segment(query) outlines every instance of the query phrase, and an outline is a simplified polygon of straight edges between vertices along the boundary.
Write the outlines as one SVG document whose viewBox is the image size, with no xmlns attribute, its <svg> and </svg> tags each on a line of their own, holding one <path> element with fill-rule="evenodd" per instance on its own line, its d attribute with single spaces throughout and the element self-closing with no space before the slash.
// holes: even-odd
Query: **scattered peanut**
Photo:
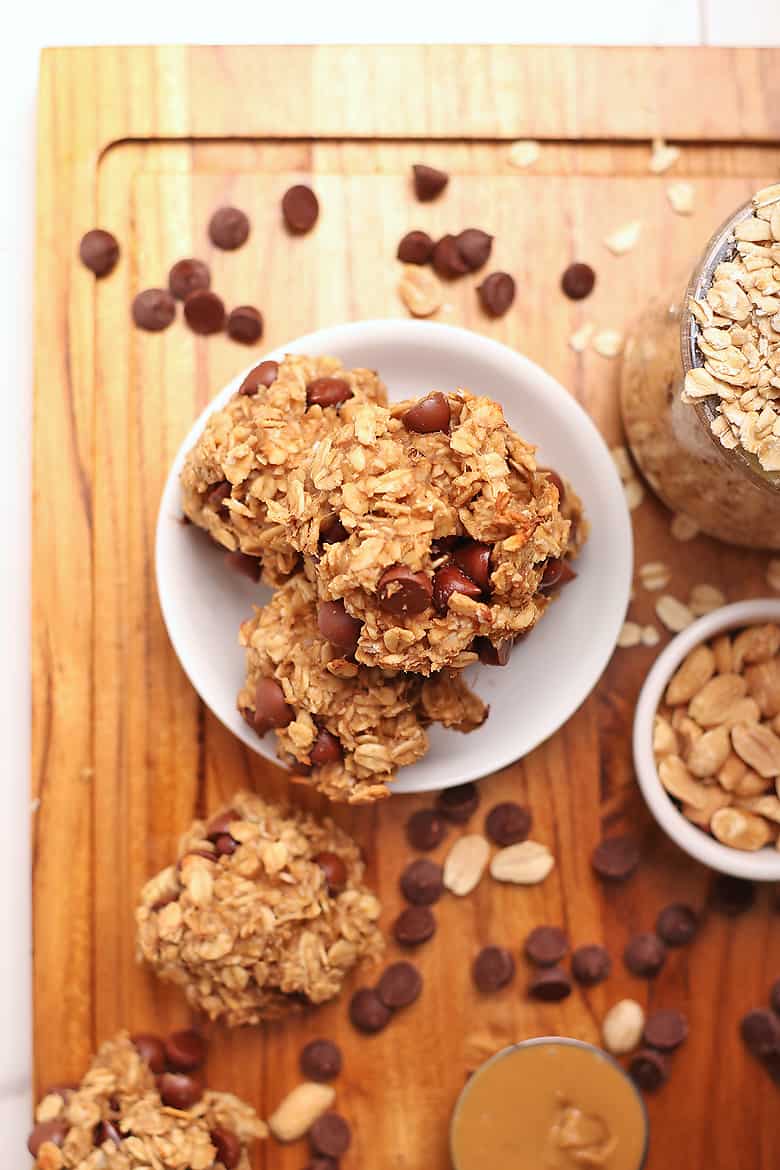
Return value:
<svg viewBox="0 0 780 1170">
<path fill-rule="evenodd" d="M 638 573 L 640 581 L 644 588 L 650 591 L 654 591 L 662 589 L 668 585 L 671 578 L 671 571 L 668 565 L 657 561 L 645 563 L 641 566 Z"/>
<path fill-rule="evenodd" d="M 268 1119 L 268 1125 L 272 1133 L 279 1141 L 288 1142 L 296 1141 L 307 1132 L 315 1120 L 329 1108 L 335 1098 L 335 1090 L 332 1086 L 314 1082 L 301 1082 L 282 1101 Z"/>
<path fill-rule="evenodd" d="M 615 255 L 625 254 L 636 246 L 641 232 L 641 221 L 631 221 L 613 232 L 604 239 L 605 246 Z"/>
<path fill-rule="evenodd" d="M 699 528 L 694 520 L 682 513 L 676 513 L 673 518 L 670 527 L 670 531 L 673 538 L 681 542 L 686 542 L 696 537 L 699 532 Z"/>
<path fill-rule="evenodd" d="M 722 591 L 715 586 L 707 584 L 698 584 L 692 588 L 688 602 L 688 607 L 695 616 L 702 616 L 726 604 L 726 598 Z"/>
<path fill-rule="evenodd" d="M 459 896 L 464 896 L 472 892 L 479 882 L 488 863 L 490 848 L 487 839 L 479 834 L 466 834 L 455 841 L 444 862 L 443 875 L 443 883 L 446 889 Z"/>
<path fill-rule="evenodd" d="M 693 622 L 694 617 L 689 608 L 677 599 L 670 595 L 664 594 L 658 600 L 655 607 L 657 615 L 665 627 L 672 632 L 680 632 Z"/>
<path fill-rule="evenodd" d="M 618 635 L 617 642 L 618 647 L 623 648 L 633 647 L 639 644 L 641 640 L 641 627 L 636 623 L 632 621 L 625 621 Z"/>
<path fill-rule="evenodd" d="M 420 265 L 405 265 L 399 287 L 399 294 L 410 313 L 416 317 L 428 317 L 437 311 L 443 303 L 443 287 L 430 270 Z"/>
<path fill-rule="evenodd" d="M 537 884 L 546 878 L 554 866 L 554 858 L 547 847 L 535 841 L 529 840 L 501 849 L 494 855 L 490 864 L 490 874 L 499 881 L 520 884 Z"/>
<path fill-rule="evenodd" d="M 640 1004 L 630 999 L 625 999 L 616 1003 L 606 1014 L 602 1022 L 602 1037 L 607 1050 L 616 1055 L 628 1054 L 639 1046 L 645 1023 L 645 1014 Z"/>
</svg>

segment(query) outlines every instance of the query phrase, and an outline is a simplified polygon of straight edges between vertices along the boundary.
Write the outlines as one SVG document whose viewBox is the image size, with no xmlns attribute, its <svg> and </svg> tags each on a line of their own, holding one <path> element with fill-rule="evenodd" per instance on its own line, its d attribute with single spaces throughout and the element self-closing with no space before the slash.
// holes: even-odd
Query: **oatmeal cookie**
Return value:
<svg viewBox="0 0 780 1170">
<path fill-rule="evenodd" d="M 248 723 L 260 734 L 276 729 L 280 758 L 331 799 L 361 803 L 384 797 L 398 767 L 411 764 L 428 750 L 424 726 L 434 720 L 466 732 L 483 723 L 488 709 L 452 671 L 430 680 L 362 665 L 352 659 L 359 624 L 347 614 L 341 602 L 318 602 L 315 584 L 299 573 L 276 591 L 272 601 L 241 626 L 240 640 L 247 649 L 247 676 L 237 704 Z"/>
<path fill-rule="evenodd" d="M 288 531 L 290 542 L 307 556 L 307 572 L 316 580 L 322 601 L 342 601 L 348 614 L 360 624 L 355 657 L 361 664 L 428 675 L 445 667 L 463 667 L 476 658 L 475 638 L 488 638 L 495 646 L 527 633 L 541 617 L 555 591 L 572 575 L 564 559 L 579 547 L 570 545 L 570 521 L 561 509 L 556 477 L 537 467 L 533 448 L 510 429 L 497 402 L 462 391 L 445 395 L 436 391 L 420 400 L 393 404 L 389 409 L 372 402 L 358 403 L 288 477 L 286 499 L 274 498 L 268 514 Z M 587 525 L 579 519 L 577 542 L 584 540 Z M 579 503 L 572 494 L 568 508 L 580 513 Z"/>
<path fill-rule="evenodd" d="M 247 1147 L 256 1139 L 267 1137 L 267 1128 L 251 1107 L 230 1093 L 205 1090 L 198 1074 L 165 1071 L 164 1042 L 153 1036 L 138 1037 L 138 1048 L 124 1031 L 102 1045 L 79 1085 L 52 1087 L 38 1105 L 28 1146 L 40 1170 L 144 1170 L 153 1166 L 157 1170 L 250 1170 Z M 156 1077 L 141 1053 L 159 1058 L 162 1074 Z"/>
<path fill-rule="evenodd" d="M 356 843 L 329 820 L 320 821 L 300 811 L 285 810 L 246 792 L 235 797 L 230 807 L 208 823 L 196 821 L 180 842 L 178 861 L 146 883 L 136 915 L 139 955 L 163 978 L 181 985 L 191 1005 L 230 1025 L 252 1024 L 297 1010 L 303 1003 L 319 1004 L 337 996 L 348 972 L 363 958 L 377 958 L 383 946 L 377 922 L 381 906 L 363 882 L 364 866 Z"/>
<path fill-rule="evenodd" d="M 226 549 L 262 559 L 264 578 L 272 585 L 284 580 L 294 569 L 299 557 L 288 541 L 284 526 L 269 518 L 270 502 L 285 496 L 287 474 L 331 427 L 350 416 L 358 402 L 387 400 L 384 387 L 375 372 L 364 369 L 345 370 L 336 358 L 288 356 L 280 363 L 265 361 L 248 375 L 242 387 L 221 410 L 214 412 L 187 458 L 181 474 L 183 510 L 186 516 Z"/>
</svg>

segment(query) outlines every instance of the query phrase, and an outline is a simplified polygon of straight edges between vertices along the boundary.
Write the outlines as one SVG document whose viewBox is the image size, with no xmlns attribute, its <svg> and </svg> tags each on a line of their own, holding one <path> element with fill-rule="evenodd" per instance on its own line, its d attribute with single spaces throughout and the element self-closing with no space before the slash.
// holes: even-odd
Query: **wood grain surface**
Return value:
<svg viewBox="0 0 780 1170">
<path fill-rule="evenodd" d="M 130 328 L 129 303 L 139 289 L 164 283 L 170 263 L 187 254 L 207 259 L 227 304 L 256 303 L 266 316 L 265 348 L 339 320 L 401 315 L 395 246 L 409 227 L 436 233 L 479 225 L 497 236 L 491 265 L 515 273 L 519 294 L 513 311 L 495 323 L 479 313 L 472 278 L 452 285 L 440 317 L 509 343 L 549 369 L 591 413 L 610 445 L 620 441 L 616 361 L 573 353 L 566 340 L 583 321 L 624 329 L 649 295 L 681 283 L 713 225 L 780 170 L 780 51 L 442 48 L 183 48 L 50 50 L 43 57 L 40 99 L 37 252 L 34 509 L 34 848 L 36 1068 L 39 1086 L 80 1076 L 95 1045 L 121 1027 L 161 1031 L 188 1020 L 183 1001 L 134 965 L 133 910 L 142 881 L 170 860 L 182 829 L 242 786 L 284 792 L 284 774 L 245 749 L 205 710 L 178 665 L 161 622 L 154 581 L 153 534 L 161 486 L 180 440 L 204 404 L 254 355 L 224 337 L 196 338 L 180 321 L 157 337 Z M 559 864 L 543 886 L 505 889 L 486 879 L 468 900 L 443 899 L 438 908 L 439 934 L 419 955 L 426 986 L 422 998 L 379 1037 L 364 1039 L 350 1031 L 343 1000 L 285 1025 L 233 1032 L 211 1027 L 210 1082 L 246 1097 L 266 1116 L 296 1080 L 299 1047 L 315 1034 L 334 1037 L 346 1052 L 337 1101 L 356 1134 L 344 1170 L 446 1170 L 448 1115 L 469 1068 L 510 1041 L 547 1032 L 596 1039 L 605 1008 L 623 996 L 688 1012 L 692 1036 L 674 1060 L 672 1081 L 649 1102 L 652 1130 L 649 1170 L 685 1165 L 695 1170 L 771 1170 L 780 1155 L 779 1092 L 740 1047 L 736 1022 L 780 974 L 780 942 L 771 889 L 761 889 L 754 910 L 736 921 L 709 912 L 697 944 L 673 955 L 650 987 L 625 973 L 619 956 L 631 932 L 651 928 L 659 908 L 673 899 L 705 905 L 711 876 L 678 852 L 652 823 L 635 786 L 630 757 L 632 706 L 656 649 L 618 650 L 597 688 L 565 727 L 524 761 L 481 783 L 482 809 L 511 796 L 531 805 L 537 838 L 552 847 Z M 540 921 L 563 924 L 575 944 L 603 940 L 614 957 L 614 974 L 606 984 L 554 1006 L 528 1002 L 522 961 L 514 985 L 495 997 L 480 997 L 470 984 L 470 960 L 489 941 L 519 949 L 526 932 Z M 681 546 L 669 537 L 669 514 L 650 497 L 633 515 L 638 562 L 667 559 L 674 567 L 671 591 L 682 598 L 697 581 L 721 586 L 729 600 L 765 594 L 766 556 L 727 549 L 703 538 Z M 376 808 L 335 812 L 364 845 L 389 925 L 400 906 L 396 879 L 409 855 L 402 824 L 429 797 L 398 798 Z M 627 886 L 605 891 L 590 874 L 589 853 L 604 832 L 626 828 L 643 841 L 643 867 Z M 675 216 L 664 194 L 669 178 L 648 175 L 649 139 L 659 133 L 684 145 L 673 178 L 690 177 L 698 192 L 694 216 Z M 281 229 L 278 200 L 290 182 L 314 183 L 324 211 L 312 235 L 292 241 Z M 213 252 L 204 231 L 210 211 L 228 200 L 247 210 L 254 226 L 247 246 L 233 254 Z M 111 278 L 97 283 L 76 261 L 78 239 L 94 225 L 116 232 L 123 259 Z M 424 207 L 409 195 L 409 165 L 424 160 L 454 173 L 445 198 Z M 574 257 L 594 264 L 599 282 L 590 300 L 575 306 L 558 291 L 561 271 Z M 268 1142 L 257 1153 L 258 1168 L 300 1170 L 306 1152 Z M 636 251 L 616 259 L 600 241 L 631 218 L 644 224 Z M 544 140 L 541 161 L 520 172 L 508 162 L 509 142 L 525 135 Z M 637 589 L 636 620 L 653 621 L 653 596 Z"/>
</svg>

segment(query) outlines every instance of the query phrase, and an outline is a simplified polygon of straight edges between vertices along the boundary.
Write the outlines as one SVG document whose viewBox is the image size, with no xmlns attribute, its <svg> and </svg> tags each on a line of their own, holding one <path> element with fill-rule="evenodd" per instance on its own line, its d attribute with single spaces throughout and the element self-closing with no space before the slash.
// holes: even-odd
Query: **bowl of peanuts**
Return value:
<svg viewBox="0 0 780 1170">
<path fill-rule="evenodd" d="M 756 881 L 780 881 L 780 599 L 756 599 L 722 607 L 702 617 L 676 636 L 656 660 L 642 687 L 635 713 L 633 739 L 634 762 L 640 788 L 656 821 L 680 848 L 711 869 Z"/>
</svg>

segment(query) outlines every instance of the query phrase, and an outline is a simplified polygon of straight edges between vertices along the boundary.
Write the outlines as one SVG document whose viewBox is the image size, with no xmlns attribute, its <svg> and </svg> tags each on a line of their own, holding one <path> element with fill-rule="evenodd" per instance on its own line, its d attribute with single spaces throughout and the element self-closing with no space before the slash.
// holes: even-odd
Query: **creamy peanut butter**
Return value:
<svg viewBox="0 0 780 1170">
<path fill-rule="evenodd" d="M 641 1170 L 647 1143 L 647 1119 L 639 1093 L 616 1063 L 598 1049 L 577 1042 L 555 1039 L 518 1045 L 497 1055 L 475 1072 L 458 1101 L 452 1123 L 451 1141 L 454 1170 L 586 1170 Z"/>
</svg>

